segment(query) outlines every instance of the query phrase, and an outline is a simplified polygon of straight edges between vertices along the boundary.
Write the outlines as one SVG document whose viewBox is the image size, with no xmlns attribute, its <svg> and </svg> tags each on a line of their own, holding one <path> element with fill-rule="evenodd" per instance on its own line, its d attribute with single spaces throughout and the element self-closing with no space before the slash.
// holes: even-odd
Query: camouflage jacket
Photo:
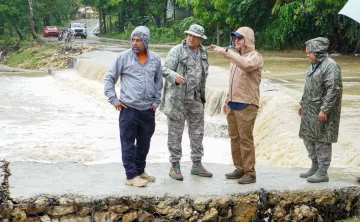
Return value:
<svg viewBox="0 0 360 222">
<path fill-rule="evenodd" d="M 319 62 L 317 64 L 311 65 L 307 73 L 303 96 L 300 102 L 302 106 L 302 112 L 300 130 L 299 134 L 300 138 L 307 140 L 328 143 L 337 142 L 340 120 L 341 106 L 342 92 L 343 88 L 340 68 L 334 60 L 327 55 L 326 51 L 330 42 L 325 38 L 320 37 L 306 42 L 306 47 L 312 51 Z M 322 111 L 328 114 L 328 121 L 325 123 L 319 123 L 318 116 L 321 110 Z"/>
<path fill-rule="evenodd" d="M 177 120 L 182 120 L 185 118 L 184 113 L 184 104 L 186 91 L 191 89 L 186 89 L 185 84 L 179 85 L 175 84 L 175 80 L 178 75 L 182 75 L 186 78 L 188 55 L 187 51 L 187 47 L 185 39 L 181 44 L 174 46 L 169 52 L 162 66 L 163 74 L 164 78 L 166 79 L 163 93 L 162 94 L 162 102 L 160 108 L 170 119 Z M 202 78 L 200 82 L 200 95 L 201 99 L 205 104 L 205 91 L 206 79 L 208 75 L 208 55 L 203 46 L 201 45 L 199 49 L 200 56 L 203 69 Z"/>
</svg>

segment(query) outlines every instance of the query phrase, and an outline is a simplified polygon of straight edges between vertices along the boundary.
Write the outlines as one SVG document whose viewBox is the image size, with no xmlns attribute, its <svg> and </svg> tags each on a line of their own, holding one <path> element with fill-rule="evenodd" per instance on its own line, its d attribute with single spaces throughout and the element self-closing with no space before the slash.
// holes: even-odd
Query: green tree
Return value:
<svg viewBox="0 0 360 222">
<path fill-rule="evenodd" d="M 43 26 L 47 26 L 56 24 L 58 25 L 62 23 L 62 20 L 70 20 L 70 15 L 75 13 L 80 6 L 79 1 L 77 0 L 55 0 L 57 1 L 49 0 L 36 0 L 35 5 L 36 17 L 40 18 L 42 23 L 41 25 Z"/>
<path fill-rule="evenodd" d="M 28 11 L 27 2 L 24 0 L 16 0 L 10 1 L 4 0 L 0 0 L 0 20 L 2 21 L 0 24 L 0 35 L 4 35 L 6 30 L 7 30 L 11 33 L 14 29 L 17 34 L 18 35 L 20 40 L 24 40 L 23 30 L 25 30 L 29 23 L 28 22 L 28 18 L 25 16 L 29 13 Z"/>
<path fill-rule="evenodd" d="M 109 0 L 111 1 L 105 0 L 81 0 L 80 3 L 86 6 L 93 6 L 99 13 L 99 27 L 100 35 L 102 35 L 106 33 L 107 32 L 106 25 L 106 15 L 108 11 L 111 6 L 115 6 L 121 4 L 122 1 L 123 3 L 123 0 Z"/>
<path fill-rule="evenodd" d="M 228 11 L 226 20 L 228 24 L 232 27 L 238 28 L 240 26 L 248 26 L 252 28 L 256 32 L 261 30 L 268 25 L 271 18 L 271 6 L 268 1 L 258 0 L 238 0 L 236 1 L 232 0 L 228 0 Z"/>
<path fill-rule="evenodd" d="M 226 6 L 230 0 L 210 0 L 206 1 L 198 0 L 178 0 L 176 1 L 181 7 L 185 8 L 192 9 L 194 13 L 194 17 L 198 19 L 199 23 L 204 27 L 209 38 L 209 42 L 216 42 L 218 45 L 221 44 L 221 40 L 228 40 L 229 27 L 226 23 L 226 19 L 228 11 Z M 216 33 L 215 36 L 209 33 Z"/>
<path fill-rule="evenodd" d="M 32 35 L 34 39 L 34 40 L 38 40 L 38 38 L 37 34 L 35 30 L 34 15 L 33 3 L 32 0 L 28 0 L 29 10 L 29 22 L 31 30 Z"/>
<path fill-rule="evenodd" d="M 323 36 L 329 38 L 331 42 L 331 46 L 333 50 L 342 51 L 356 51 L 360 48 L 359 33 L 359 26 L 355 21 L 343 16 L 337 14 L 347 1 L 348 0 L 297 0 L 290 3 L 283 2 L 277 6 L 278 10 L 273 10 L 273 18 L 267 27 L 261 31 L 260 38 L 261 45 L 267 48 L 281 49 L 304 48 L 304 42 L 314 37 Z"/>
</svg>

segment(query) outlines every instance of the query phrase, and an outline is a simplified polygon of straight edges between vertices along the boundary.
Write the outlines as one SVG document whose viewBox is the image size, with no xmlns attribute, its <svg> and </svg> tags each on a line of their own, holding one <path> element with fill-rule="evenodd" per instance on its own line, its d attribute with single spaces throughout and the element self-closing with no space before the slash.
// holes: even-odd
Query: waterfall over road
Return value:
<svg viewBox="0 0 360 222">
<path fill-rule="evenodd" d="M 0 74 L 0 95 L 2 102 L 0 109 L 0 150 L 0 159 L 11 161 L 69 162 L 96 163 L 121 162 L 118 122 L 118 113 L 107 101 L 103 93 L 103 80 L 108 69 L 118 53 L 106 51 L 95 51 L 83 55 L 76 60 L 74 69 L 56 70 L 50 75 L 43 73 Z M 297 107 L 304 81 L 302 69 L 307 66 L 307 61 L 297 56 L 279 55 L 275 56 L 264 53 L 265 64 L 261 86 L 261 96 L 260 107 L 254 130 L 256 148 L 257 164 L 288 167 L 307 167 L 310 163 L 304 146 L 298 136 L 300 118 L 297 114 Z M 211 66 L 206 91 L 207 96 L 204 145 L 205 149 L 204 162 L 232 164 L 229 140 L 227 133 L 226 116 L 221 112 L 228 86 L 228 74 L 226 60 L 223 66 Z M 340 128 L 339 142 L 333 145 L 333 156 L 332 167 L 360 167 L 360 151 L 358 150 L 360 127 L 360 87 L 358 75 L 353 67 L 358 65 L 358 61 L 350 61 L 342 66 L 344 85 L 342 116 Z M 161 112 L 157 112 L 157 120 L 156 131 L 152 139 L 150 152 L 148 158 L 149 162 L 168 162 L 166 117 Z M 184 162 L 190 160 L 190 145 L 186 131 L 182 142 Z M 209 53 L 211 61 L 220 65 L 217 57 Z M 167 53 L 159 52 L 162 57 Z M 285 62 L 290 68 L 286 69 Z"/>
</svg>

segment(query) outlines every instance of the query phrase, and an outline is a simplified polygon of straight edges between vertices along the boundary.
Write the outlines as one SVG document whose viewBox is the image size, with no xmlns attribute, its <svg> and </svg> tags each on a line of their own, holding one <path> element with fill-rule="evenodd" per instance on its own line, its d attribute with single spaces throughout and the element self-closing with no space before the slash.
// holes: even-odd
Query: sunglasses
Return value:
<svg viewBox="0 0 360 222">
<path fill-rule="evenodd" d="M 244 38 L 245 37 L 235 37 L 236 40 L 240 40 Z"/>
</svg>

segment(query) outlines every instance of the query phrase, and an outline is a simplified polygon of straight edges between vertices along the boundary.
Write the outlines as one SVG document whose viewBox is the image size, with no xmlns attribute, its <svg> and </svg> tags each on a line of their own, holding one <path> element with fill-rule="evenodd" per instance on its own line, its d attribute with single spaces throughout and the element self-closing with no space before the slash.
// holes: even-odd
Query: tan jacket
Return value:
<svg viewBox="0 0 360 222">
<path fill-rule="evenodd" d="M 260 87 L 262 68 L 264 64 L 262 56 L 255 50 L 255 40 L 254 33 L 252 29 L 248 27 L 241 27 L 236 31 L 244 36 L 245 40 L 245 47 L 240 51 L 242 52 L 228 51 L 224 56 L 231 62 L 230 67 L 229 90 L 227 95 L 226 102 L 230 101 L 233 102 L 251 104 L 259 106 L 260 91 Z"/>
</svg>

